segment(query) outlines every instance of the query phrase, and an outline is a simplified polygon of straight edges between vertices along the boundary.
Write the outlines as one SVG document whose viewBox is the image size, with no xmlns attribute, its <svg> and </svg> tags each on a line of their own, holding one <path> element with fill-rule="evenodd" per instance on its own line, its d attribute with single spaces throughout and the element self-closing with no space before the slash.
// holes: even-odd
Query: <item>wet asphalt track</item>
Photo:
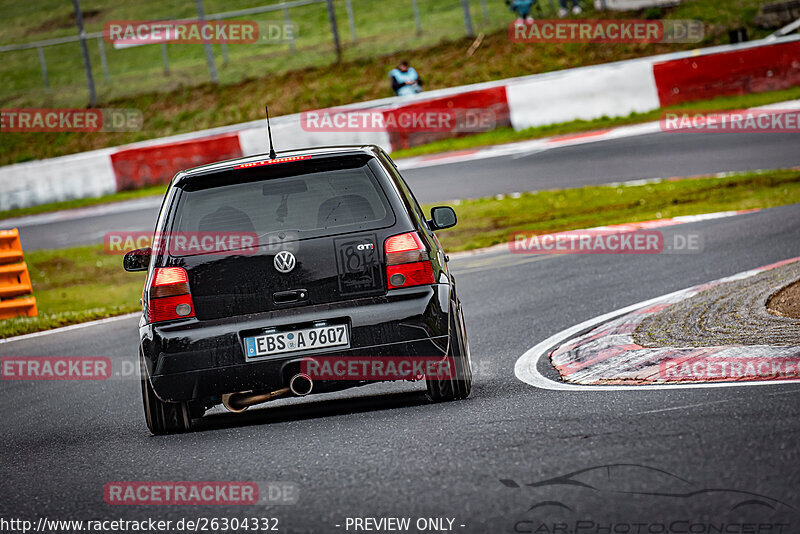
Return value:
<svg viewBox="0 0 800 534">
<path fill-rule="evenodd" d="M 599 532 L 612 521 L 626 532 L 650 532 L 688 531 L 688 525 L 741 525 L 742 520 L 774 525 L 769 532 L 800 532 L 800 385 L 651 391 L 565 392 L 538 390 L 514 378 L 514 363 L 523 352 L 546 337 L 594 316 L 672 291 L 800 255 L 800 205 L 664 229 L 666 233 L 697 231 L 704 236 L 705 251 L 692 255 L 528 257 L 502 253 L 453 259 L 452 263 L 463 302 L 475 369 L 475 384 L 469 400 L 438 405 L 426 404 L 421 384 L 375 385 L 347 392 L 264 406 L 240 416 L 214 412 L 190 435 L 151 437 L 144 425 L 137 380 L 116 379 L 100 382 L 0 382 L 3 412 L 0 448 L 2 452 L 0 517 L 77 519 L 110 518 L 161 519 L 278 516 L 282 532 L 343 532 L 347 516 L 455 517 L 454 531 L 482 533 L 552 531 L 554 522 L 568 524 L 562 532 Z M 297 505 L 270 507 L 112 507 L 103 502 L 104 483 L 130 480 L 212 480 L 293 481 L 301 487 Z M 136 319 L 126 319 L 102 325 L 1 344 L 1 355 L 94 355 L 111 357 L 116 370 L 136 355 Z M 516 488 L 501 478 L 529 484 L 579 470 L 614 464 L 636 464 L 632 467 L 595 469 L 585 474 L 595 489 L 570 483 Z"/>
</svg>

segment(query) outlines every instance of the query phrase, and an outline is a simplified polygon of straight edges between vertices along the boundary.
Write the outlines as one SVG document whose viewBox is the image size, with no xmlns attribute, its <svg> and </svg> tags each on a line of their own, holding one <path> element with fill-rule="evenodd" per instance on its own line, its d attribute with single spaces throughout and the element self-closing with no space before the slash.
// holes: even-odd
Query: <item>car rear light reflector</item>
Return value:
<svg viewBox="0 0 800 534">
<path fill-rule="evenodd" d="M 151 285 L 148 306 L 148 318 L 151 323 L 195 316 L 192 298 L 190 292 L 187 271 L 181 267 L 156 268 Z"/>
<path fill-rule="evenodd" d="M 432 266 L 430 261 L 419 262 L 388 266 L 387 269 L 387 276 L 390 289 L 431 284 L 435 282 Z"/>
<path fill-rule="evenodd" d="M 432 265 L 426 248 L 416 231 L 390 237 L 385 241 L 384 248 L 386 255 L 388 289 L 431 284 L 435 282 Z"/>
<path fill-rule="evenodd" d="M 148 316 L 151 323 L 171 320 L 194 316 L 192 304 L 192 300 L 190 295 L 179 295 L 181 296 L 159 298 L 150 300 L 148 308 Z"/>
</svg>

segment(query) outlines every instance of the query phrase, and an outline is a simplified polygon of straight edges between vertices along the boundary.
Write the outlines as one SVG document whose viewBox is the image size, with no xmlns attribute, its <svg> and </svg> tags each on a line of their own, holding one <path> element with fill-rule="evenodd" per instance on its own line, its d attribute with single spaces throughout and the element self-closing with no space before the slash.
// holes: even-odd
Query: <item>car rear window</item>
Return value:
<svg viewBox="0 0 800 534">
<path fill-rule="evenodd" d="M 177 210 L 177 222 L 172 230 L 181 233 L 256 233 L 260 245 L 282 241 L 326 236 L 380 228 L 392 225 L 395 219 L 381 186 L 364 158 L 346 162 L 331 159 L 327 161 L 282 164 L 221 173 L 190 180 L 183 192 Z M 237 179 L 244 180 L 238 183 L 229 183 Z"/>
</svg>

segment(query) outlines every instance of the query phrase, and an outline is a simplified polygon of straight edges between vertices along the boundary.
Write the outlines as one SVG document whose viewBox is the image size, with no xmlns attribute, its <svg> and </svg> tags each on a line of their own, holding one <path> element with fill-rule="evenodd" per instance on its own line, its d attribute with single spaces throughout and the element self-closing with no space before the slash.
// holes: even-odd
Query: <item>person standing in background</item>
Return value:
<svg viewBox="0 0 800 534">
<path fill-rule="evenodd" d="M 416 70 L 412 67 L 410 67 L 408 61 L 402 61 L 397 67 L 390 72 L 391 87 L 397 96 L 406 96 L 421 93 L 423 82 Z"/>
<path fill-rule="evenodd" d="M 517 14 L 518 18 L 516 22 L 518 23 L 525 22 L 532 23 L 533 19 L 530 15 L 533 6 L 536 2 L 536 0 L 506 0 L 510 10 Z"/>
<path fill-rule="evenodd" d="M 560 8 L 557 15 L 561 18 L 565 17 L 569 13 L 568 8 L 568 2 L 571 2 L 572 6 L 572 12 L 574 15 L 578 15 L 582 13 L 582 10 L 579 4 L 579 0 L 560 0 Z"/>
</svg>

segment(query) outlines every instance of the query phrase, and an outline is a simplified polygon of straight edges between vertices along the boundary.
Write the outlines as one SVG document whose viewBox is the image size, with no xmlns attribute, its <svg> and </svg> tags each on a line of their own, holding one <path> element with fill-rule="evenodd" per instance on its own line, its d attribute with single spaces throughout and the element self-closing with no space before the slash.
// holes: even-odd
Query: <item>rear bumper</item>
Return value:
<svg viewBox="0 0 800 534">
<path fill-rule="evenodd" d="M 385 297 L 354 300 L 330 305 L 313 306 L 213 321 L 184 320 L 168 324 L 142 325 L 140 331 L 142 352 L 151 383 L 157 396 L 165 401 L 209 400 L 217 402 L 222 394 L 253 390 L 275 390 L 286 386 L 288 379 L 300 370 L 300 360 L 311 355 L 284 354 L 268 358 L 247 361 L 242 338 L 266 328 L 293 325 L 301 326 L 323 320 L 348 322 L 350 326 L 350 348 L 345 350 L 321 351 L 319 355 L 334 356 L 386 357 L 391 356 L 444 356 L 447 352 L 451 292 L 448 284 L 437 285 L 393 291 Z"/>
<path fill-rule="evenodd" d="M 218 401 L 222 394 L 244 391 L 273 391 L 287 386 L 291 377 L 300 372 L 300 357 L 283 357 L 278 359 L 254 362 L 244 364 L 162 375 L 151 375 L 151 382 L 158 397 L 165 401 L 184 401 L 206 399 Z M 325 353 L 326 356 L 360 356 L 364 357 L 401 356 L 413 356 L 417 355 L 432 356 L 445 355 L 447 348 L 447 336 L 439 338 L 432 338 L 397 344 L 377 346 L 370 349 L 333 353 Z M 329 385 L 339 388 L 346 385 L 342 382 Z M 326 390 L 315 385 L 315 391 Z"/>
</svg>

